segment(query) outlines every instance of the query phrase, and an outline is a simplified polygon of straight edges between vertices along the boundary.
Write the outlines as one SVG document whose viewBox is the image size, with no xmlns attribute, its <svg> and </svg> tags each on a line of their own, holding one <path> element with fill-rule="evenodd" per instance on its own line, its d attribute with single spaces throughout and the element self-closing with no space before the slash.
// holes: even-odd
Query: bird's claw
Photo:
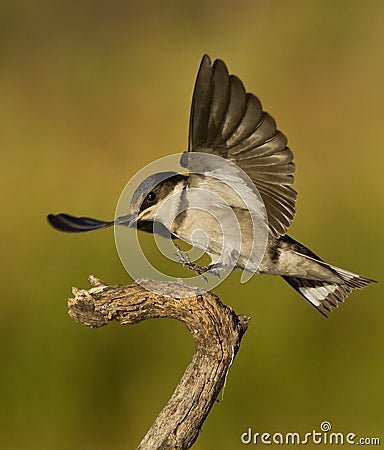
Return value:
<svg viewBox="0 0 384 450">
<path fill-rule="evenodd" d="M 176 256 L 181 264 L 185 265 L 186 263 L 187 265 L 191 264 L 191 262 L 188 254 L 181 251 L 181 250 L 178 245 L 174 245 L 176 246 Z"/>
<path fill-rule="evenodd" d="M 224 265 L 220 262 L 205 266 L 200 266 L 191 262 L 188 254 L 181 251 L 179 247 L 176 244 L 176 255 L 180 263 L 186 268 L 194 272 L 201 277 L 208 283 L 208 279 L 205 274 L 210 274 L 219 278 L 220 280 L 220 272 L 224 269 Z"/>
<path fill-rule="evenodd" d="M 207 271 L 208 272 L 214 276 L 215 276 L 220 279 L 220 274 L 224 267 L 222 263 L 215 263 L 206 267 Z"/>
<path fill-rule="evenodd" d="M 191 262 L 188 254 L 181 251 L 180 249 L 176 244 L 176 255 L 179 261 L 183 266 L 184 267 L 194 272 L 198 275 L 201 276 L 208 284 L 208 280 L 205 274 L 205 273 L 209 270 L 210 266 L 198 266 L 198 265 Z"/>
</svg>

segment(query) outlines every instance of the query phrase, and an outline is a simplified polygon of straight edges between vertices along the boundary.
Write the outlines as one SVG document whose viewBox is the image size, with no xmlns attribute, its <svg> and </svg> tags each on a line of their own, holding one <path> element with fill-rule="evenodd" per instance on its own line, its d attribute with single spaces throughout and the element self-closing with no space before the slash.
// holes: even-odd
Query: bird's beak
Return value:
<svg viewBox="0 0 384 450">
<path fill-rule="evenodd" d="M 115 225 L 123 225 L 129 227 L 136 227 L 138 218 L 138 215 L 136 214 L 129 214 L 127 215 L 118 217 L 115 221 Z"/>
</svg>

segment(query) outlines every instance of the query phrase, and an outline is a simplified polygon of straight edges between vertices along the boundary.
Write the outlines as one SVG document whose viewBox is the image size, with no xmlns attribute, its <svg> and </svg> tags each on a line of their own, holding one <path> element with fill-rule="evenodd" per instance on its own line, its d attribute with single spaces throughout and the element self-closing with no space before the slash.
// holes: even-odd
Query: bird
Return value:
<svg viewBox="0 0 384 450">
<path fill-rule="evenodd" d="M 342 303 L 353 290 L 363 288 L 376 281 L 327 263 L 309 249 L 286 234 L 295 216 L 297 193 L 293 186 L 296 169 L 286 136 L 278 129 L 275 121 L 269 113 L 264 111 L 259 98 L 246 90 L 242 82 L 236 75 L 230 74 L 226 65 L 220 58 L 213 62 L 208 55 L 204 55 L 199 67 L 192 97 L 189 126 L 188 149 L 182 153 L 181 166 L 191 169 L 190 173 L 166 172 L 155 173 L 144 180 L 133 194 L 128 214 L 111 221 L 106 221 L 85 217 L 76 217 L 65 213 L 49 214 L 47 218 L 51 226 L 63 232 L 78 233 L 121 225 L 185 241 L 203 249 L 212 261 L 207 267 L 200 267 L 181 257 L 181 263 L 200 274 L 210 271 L 219 275 L 221 269 L 227 266 L 247 270 L 256 275 L 266 274 L 280 276 L 325 317 Z M 249 231 L 254 216 L 258 227 L 264 225 L 265 233 L 256 233 L 261 242 L 253 258 L 255 235 Z M 219 237 L 220 219 L 227 227 L 229 238 Z M 219 183 L 230 178 L 236 193 L 228 191 Z M 242 197 L 248 195 L 254 207 L 249 208 Z M 199 239 L 194 232 L 202 229 L 206 235 Z M 238 227 L 232 227 L 229 217 L 237 219 Z M 215 199 L 218 194 L 225 199 Z M 211 219 L 212 212 L 218 217 Z M 204 193 L 213 191 L 212 195 Z"/>
</svg>

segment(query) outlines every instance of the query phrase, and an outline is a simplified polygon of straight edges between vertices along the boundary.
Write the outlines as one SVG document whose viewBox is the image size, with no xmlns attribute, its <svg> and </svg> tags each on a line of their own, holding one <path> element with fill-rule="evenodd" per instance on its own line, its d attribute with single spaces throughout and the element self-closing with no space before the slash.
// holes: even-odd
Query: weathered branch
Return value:
<svg viewBox="0 0 384 450">
<path fill-rule="evenodd" d="M 137 449 L 189 449 L 197 438 L 201 427 L 225 382 L 228 371 L 239 347 L 241 339 L 247 328 L 249 319 L 244 316 L 238 316 L 212 293 L 193 290 L 181 282 L 157 282 L 146 279 L 146 286 L 154 285 L 159 293 L 159 286 L 168 295 L 158 295 L 145 289 L 139 284 L 106 286 L 103 282 L 95 277 L 90 276 L 91 289 L 87 290 L 72 289 L 75 298 L 68 301 L 69 313 L 76 321 L 91 328 L 106 325 L 109 321 L 116 320 L 122 324 L 134 324 L 150 318 L 174 318 L 183 322 L 191 333 L 195 343 L 196 350 L 191 362 L 186 369 L 171 398 L 156 419 Z"/>
</svg>

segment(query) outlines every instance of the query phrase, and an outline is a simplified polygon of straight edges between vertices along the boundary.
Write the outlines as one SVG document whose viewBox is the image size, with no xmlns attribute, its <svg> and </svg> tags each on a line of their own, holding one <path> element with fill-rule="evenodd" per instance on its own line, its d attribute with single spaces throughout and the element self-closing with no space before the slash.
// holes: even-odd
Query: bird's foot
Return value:
<svg viewBox="0 0 384 450">
<path fill-rule="evenodd" d="M 186 258 L 184 254 L 182 260 L 178 255 L 180 263 L 186 268 L 193 271 L 194 272 L 199 275 L 203 275 L 209 270 L 210 266 L 200 266 L 191 262 L 187 256 Z"/>
<path fill-rule="evenodd" d="M 224 267 L 223 263 L 216 263 L 205 266 L 200 266 L 191 262 L 189 257 L 187 253 L 182 252 L 178 246 L 176 245 L 177 250 L 176 255 L 180 263 L 186 268 L 194 272 L 198 275 L 202 276 L 205 281 L 208 282 L 208 280 L 205 274 L 213 275 L 220 278 L 220 274 Z"/>
<path fill-rule="evenodd" d="M 181 251 L 180 247 L 176 244 L 175 243 L 176 249 L 176 256 L 179 261 L 182 265 L 188 265 L 192 264 L 191 262 L 188 254 Z"/>
<path fill-rule="evenodd" d="M 200 266 L 191 262 L 188 254 L 181 251 L 179 247 L 176 244 L 176 255 L 179 261 L 183 266 L 184 267 L 194 272 L 198 275 L 202 277 L 207 283 L 208 281 L 207 277 L 204 274 L 209 270 L 210 266 Z"/>
<path fill-rule="evenodd" d="M 220 263 L 215 263 L 205 267 L 206 271 L 207 272 L 215 276 L 220 279 L 220 275 L 223 270 L 225 267 L 222 263 L 218 262 Z"/>
</svg>

